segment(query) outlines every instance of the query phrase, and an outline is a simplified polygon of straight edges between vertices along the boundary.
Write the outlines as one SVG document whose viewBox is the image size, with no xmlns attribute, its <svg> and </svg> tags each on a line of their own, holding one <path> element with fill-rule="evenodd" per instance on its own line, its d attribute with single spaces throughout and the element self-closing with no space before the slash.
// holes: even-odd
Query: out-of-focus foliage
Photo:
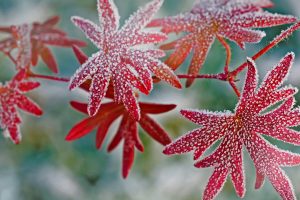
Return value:
<svg viewBox="0 0 300 200">
<path fill-rule="evenodd" d="M 192 166 L 192 156 L 183 156 L 167 157 L 161 153 L 163 147 L 152 142 L 147 134 L 140 134 L 142 140 L 146 150 L 142 156 L 136 153 L 136 161 L 132 172 L 126 181 L 122 179 L 119 170 L 121 159 L 121 147 L 109 155 L 104 151 L 97 151 L 93 143 L 95 134 L 90 134 L 84 138 L 73 143 L 68 143 L 64 139 L 72 126 L 85 116 L 73 110 L 68 105 L 71 98 L 81 100 L 88 97 L 83 93 L 69 94 L 67 84 L 42 81 L 42 87 L 29 94 L 42 108 L 45 114 L 41 118 L 37 118 L 21 113 L 24 120 L 22 131 L 24 137 L 21 145 L 16 146 L 1 137 L 0 142 L 0 200 L 80 200 L 84 199 L 115 200 L 155 200 L 159 199 L 168 200 L 194 200 L 199 199 L 213 169 L 204 169 L 200 171 Z M 215 110 L 233 109 L 237 102 L 237 98 L 227 83 L 213 80 L 197 80 L 190 88 L 180 91 L 171 88 L 163 83 L 156 85 L 159 89 L 155 91 L 149 96 L 141 96 L 141 100 L 150 100 L 159 97 L 162 103 L 170 103 L 178 105 L 176 110 L 169 113 L 158 119 L 173 139 L 196 127 L 179 116 L 179 109 L 190 108 L 197 108 Z M 59 15 L 62 19 L 59 26 L 71 36 L 86 41 L 90 45 L 83 50 L 89 55 L 97 50 L 70 21 L 70 16 L 79 15 L 97 22 L 96 0 L 0 0 L 0 25 L 19 24 L 24 22 L 43 21 L 53 15 Z M 261 78 L 287 51 L 295 51 L 296 59 L 289 82 L 296 86 L 300 85 L 299 75 L 300 71 L 300 33 L 296 32 L 293 36 L 256 61 L 258 66 L 266 66 L 258 69 Z M 248 190 L 244 199 L 279 199 L 270 183 L 266 182 L 263 188 L 258 191 L 254 191 L 255 171 L 248 155 L 244 153 Z M 236 67 L 259 49 L 265 45 L 285 27 L 282 26 L 266 30 L 267 36 L 258 44 L 246 45 L 246 51 L 241 51 L 237 46 L 230 43 L 233 49 L 232 67 Z M 61 76 L 70 77 L 79 66 L 75 57 L 70 49 L 52 49 L 57 59 Z M 211 73 L 221 72 L 224 64 L 225 51 L 219 42 L 215 42 L 204 64 L 202 73 Z M 179 12 L 186 11 L 192 7 L 194 0 L 165 0 L 164 4 L 156 17 L 175 15 Z M 120 24 L 142 5 L 146 4 L 149 0 L 115 0 L 121 16 Z M 300 4 L 298 0 L 289 0 L 285 1 L 273 0 L 276 6 L 270 11 L 300 16 L 299 8 Z M 0 54 L 0 82 L 10 79 L 14 73 L 10 61 Z M 296 196 L 300 199 L 300 168 L 286 170 L 294 184 Z M 224 185 L 224 190 L 216 199 L 238 199 L 230 182 Z M 281 148 L 300 153 L 300 150 L 291 145 L 284 145 L 271 140 Z M 109 141 L 113 136 L 119 122 L 115 122 L 108 133 Z M 42 73 L 50 73 L 49 69 L 44 66 L 35 68 Z M 190 62 L 190 57 L 179 70 L 185 72 Z M 296 101 L 300 101 L 300 95 L 296 95 Z M 174 35 L 170 35 L 170 42 L 174 39 Z M 239 79 L 244 80 L 244 75 L 240 75 Z M 108 143 L 103 143 L 106 148 Z M 243 85 L 240 80 L 239 86 Z"/>
</svg>

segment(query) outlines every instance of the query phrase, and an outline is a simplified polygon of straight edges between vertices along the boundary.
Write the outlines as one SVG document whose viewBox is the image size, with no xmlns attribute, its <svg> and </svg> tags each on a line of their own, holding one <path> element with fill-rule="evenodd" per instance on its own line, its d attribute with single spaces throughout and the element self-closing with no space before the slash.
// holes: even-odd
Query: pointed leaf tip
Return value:
<svg viewBox="0 0 300 200">
<path fill-rule="evenodd" d="M 60 16 L 56 15 L 51 17 L 43 23 L 43 25 L 50 26 L 54 26 L 59 23 L 60 19 Z"/>
<path fill-rule="evenodd" d="M 34 113 L 38 116 L 44 115 L 43 114 L 43 110 L 42 109 L 38 107 L 37 111 Z"/>
<path fill-rule="evenodd" d="M 86 118 L 78 123 L 70 130 L 68 134 L 65 138 L 66 141 L 70 141 L 78 139 L 88 134 L 97 126 L 97 122 L 92 118 Z"/>
<path fill-rule="evenodd" d="M 179 89 L 182 89 L 182 85 L 179 80 L 180 79 L 176 80 L 175 79 L 175 83 L 174 86 Z"/>
<path fill-rule="evenodd" d="M 134 151 L 134 146 L 128 146 L 128 144 L 125 146 L 126 141 L 124 144 L 123 151 L 122 169 L 122 175 L 125 180 L 128 176 L 133 164 L 134 160 L 134 156 L 135 152 Z"/>
<path fill-rule="evenodd" d="M 163 154 L 168 155 L 172 155 L 173 154 L 170 150 L 170 146 L 168 145 L 166 145 L 162 152 Z"/>
<path fill-rule="evenodd" d="M 87 104 L 85 103 L 83 103 L 75 101 L 71 101 L 70 104 L 72 107 L 78 111 L 79 111 L 83 113 L 88 114 L 87 111 Z"/>
<path fill-rule="evenodd" d="M 76 57 L 80 64 L 84 64 L 88 59 L 88 56 L 76 45 L 72 45 L 72 49 Z"/>
<path fill-rule="evenodd" d="M 288 58 L 288 60 L 293 61 L 295 58 L 295 53 L 294 52 L 290 52 L 286 54 L 288 55 L 284 56 Z"/>
<path fill-rule="evenodd" d="M 177 105 L 175 104 L 164 104 L 148 103 L 139 103 L 141 110 L 143 113 L 152 114 L 159 114 L 163 113 L 168 112 L 176 108 Z"/>
<path fill-rule="evenodd" d="M 97 106 L 91 105 L 91 103 L 88 104 L 88 110 L 87 108 L 88 112 L 88 115 L 91 117 L 95 116 L 97 113 L 99 109 L 100 105 Z"/>
</svg>

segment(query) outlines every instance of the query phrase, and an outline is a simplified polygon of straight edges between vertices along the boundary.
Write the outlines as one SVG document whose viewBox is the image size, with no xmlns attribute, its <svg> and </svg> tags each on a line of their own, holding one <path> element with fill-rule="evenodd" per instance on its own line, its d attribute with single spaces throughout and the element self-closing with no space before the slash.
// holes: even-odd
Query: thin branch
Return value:
<svg viewBox="0 0 300 200">
<path fill-rule="evenodd" d="M 232 79 L 228 81 L 230 82 L 229 83 L 232 88 L 237 96 L 240 97 L 241 96 L 240 92 L 233 79 Z"/>
<path fill-rule="evenodd" d="M 17 62 L 13 57 L 10 52 L 5 52 L 5 56 L 6 54 L 10 60 L 17 66 Z"/>
<path fill-rule="evenodd" d="M 29 77 L 36 78 L 44 79 L 49 80 L 57 81 L 62 82 L 69 82 L 69 79 L 67 78 L 60 77 L 50 76 L 46 75 L 36 74 L 32 72 L 30 72 L 28 73 Z"/>
<path fill-rule="evenodd" d="M 227 75 L 225 73 L 221 73 L 219 74 L 204 74 L 198 75 L 182 74 L 178 74 L 177 77 L 181 79 L 188 79 L 192 78 L 199 79 L 215 79 L 223 81 L 227 81 Z"/>
<path fill-rule="evenodd" d="M 231 55 L 232 57 L 231 49 L 227 42 L 224 39 L 224 38 L 218 35 L 217 34 L 217 38 L 223 46 L 225 48 L 226 52 L 226 59 L 225 64 L 224 71 L 227 75 L 229 72 L 229 65 L 231 61 Z"/>
<path fill-rule="evenodd" d="M 281 34 L 276 37 L 266 46 L 253 56 L 252 57 L 253 60 L 257 60 L 260 57 L 266 53 L 275 46 L 283 40 L 287 38 L 294 32 L 300 28 L 300 21 L 295 24 L 291 26 L 287 29 L 281 32 Z M 247 67 L 247 62 L 245 62 L 233 71 L 232 70 L 231 74 L 234 78 L 236 76 Z"/>
</svg>

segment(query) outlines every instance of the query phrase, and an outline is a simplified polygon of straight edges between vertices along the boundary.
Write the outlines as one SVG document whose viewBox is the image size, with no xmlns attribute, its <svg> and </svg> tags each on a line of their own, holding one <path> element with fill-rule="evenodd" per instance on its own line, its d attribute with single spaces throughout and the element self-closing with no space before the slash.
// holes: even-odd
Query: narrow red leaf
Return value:
<svg viewBox="0 0 300 200">
<path fill-rule="evenodd" d="M 96 148 L 99 149 L 100 149 L 107 134 L 109 128 L 114 121 L 120 116 L 121 112 L 114 112 L 107 116 L 106 115 L 105 121 L 102 121 L 99 125 L 99 127 L 97 131 L 96 138 Z"/>
<path fill-rule="evenodd" d="M 83 113 L 87 114 L 87 104 L 85 103 L 83 103 L 75 101 L 71 101 L 70 104 L 72 107 L 78 111 L 82 112 Z"/>
<path fill-rule="evenodd" d="M 40 86 L 40 83 L 38 82 L 33 82 L 29 81 L 31 82 L 23 82 L 18 85 L 18 89 L 23 92 L 27 92 L 32 90 Z"/>
<path fill-rule="evenodd" d="M 29 113 L 39 116 L 43 114 L 42 109 L 36 104 L 30 100 L 30 99 L 23 95 L 19 93 L 16 93 L 15 96 L 15 100 L 17 101 L 16 105 L 21 109 Z"/>
<path fill-rule="evenodd" d="M 174 104 L 163 104 L 147 103 L 141 103 L 139 104 L 142 111 L 142 112 L 150 114 L 158 114 L 168 112 L 176 108 L 176 105 Z"/>
<path fill-rule="evenodd" d="M 41 57 L 51 71 L 55 73 L 58 73 L 58 68 L 57 63 L 51 51 L 48 47 L 44 46 L 41 50 L 40 48 L 40 53 Z"/>
<path fill-rule="evenodd" d="M 155 140 L 163 145 L 167 145 L 168 144 L 172 141 L 168 134 L 152 119 L 148 116 L 144 114 L 142 114 L 141 118 L 139 122 L 139 123 L 144 130 Z"/>
<path fill-rule="evenodd" d="M 60 20 L 60 17 L 58 16 L 53 16 L 51 17 L 44 22 L 43 25 L 46 26 L 53 26 L 57 25 Z"/>
<path fill-rule="evenodd" d="M 78 46 L 74 45 L 72 45 L 72 48 L 75 55 L 80 64 L 81 64 L 85 63 L 88 59 L 88 57 Z"/>
<path fill-rule="evenodd" d="M 122 170 L 122 175 L 125 180 L 127 178 L 131 168 L 133 164 L 134 158 L 134 144 L 129 144 L 131 143 L 126 142 L 126 140 L 125 140 L 123 148 L 123 153 Z"/>
<path fill-rule="evenodd" d="M 114 150 L 119 144 L 121 141 L 123 137 L 122 131 L 120 129 L 119 127 L 119 129 L 113 138 L 108 146 L 107 151 L 110 152 Z"/>
<path fill-rule="evenodd" d="M 88 134 L 89 133 L 98 125 L 99 121 L 97 121 L 96 122 L 95 117 L 90 117 L 92 118 L 87 118 L 76 124 L 69 132 L 65 139 L 65 140 L 70 141 L 78 139 Z"/>
</svg>

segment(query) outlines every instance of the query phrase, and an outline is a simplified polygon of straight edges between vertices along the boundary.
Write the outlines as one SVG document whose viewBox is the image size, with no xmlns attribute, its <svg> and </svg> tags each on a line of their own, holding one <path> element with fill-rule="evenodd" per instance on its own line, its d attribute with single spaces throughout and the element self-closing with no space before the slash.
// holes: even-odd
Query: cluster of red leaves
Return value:
<svg viewBox="0 0 300 200">
<path fill-rule="evenodd" d="M 180 89 L 181 85 L 177 77 L 170 68 L 158 59 L 164 55 L 163 51 L 155 49 L 150 49 L 138 48 L 139 45 L 156 43 L 161 42 L 167 38 L 165 34 L 154 32 L 147 32 L 142 30 L 147 24 L 162 4 L 163 0 L 154 0 L 147 4 L 145 7 L 141 8 L 128 19 L 123 27 L 119 30 L 119 14 L 112 0 L 98 0 L 98 8 L 100 27 L 88 20 L 77 17 L 72 17 L 73 23 L 83 31 L 86 35 L 100 50 L 91 56 L 76 72 L 72 79 L 69 87 L 71 90 L 79 86 L 87 80 L 92 79 L 90 90 L 90 98 L 88 106 L 88 112 L 90 116 L 94 116 L 100 107 L 101 101 L 105 95 L 110 81 L 114 88 L 114 102 L 123 104 L 134 119 L 140 119 L 140 108 L 135 96 L 135 88 L 144 94 L 148 94 L 152 89 L 153 82 L 151 72 L 159 78 Z"/>
<path fill-rule="evenodd" d="M 169 66 L 173 69 L 177 69 L 181 65 L 191 52 L 193 52 L 193 57 L 189 67 L 188 74 L 197 75 L 205 61 L 210 48 L 216 37 L 223 45 L 227 45 L 224 39 L 225 37 L 237 43 L 241 48 L 245 48 L 245 43 L 257 43 L 265 36 L 265 32 L 250 29 L 268 27 L 295 22 L 297 18 L 286 15 L 272 14 L 261 9 L 272 5 L 271 1 L 235 0 L 198 0 L 195 4 L 191 11 L 171 17 L 167 17 L 160 19 L 155 19 L 148 24 L 148 27 L 162 27 L 162 32 L 168 34 L 173 32 L 178 33 L 183 32 L 188 33 L 181 38 L 169 43 L 165 44 L 160 47 L 163 50 L 174 50 L 165 62 Z M 194 79 L 190 77 L 187 81 L 186 85 L 187 87 L 191 85 Z M 227 60 L 230 60 L 230 55 L 227 55 Z"/>
<path fill-rule="evenodd" d="M 23 94 L 40 86 L 38 82 L 29 81 L 25 81 L 26 73 L 24 69 L 19 71 L 13 79 L 4 85 L 0 85 L 0 123 L 1 127 L 4 131 L 4 135 L 11 138 L 12 141 L 17 144 L 21 141 L 21 136 L 19 128 L 19 124 L 22 122 L 20 116 L 18 115 L 17 108 L 19 108 L 31 114 L 38 116 L 42 115 L 42 110 L 33 102 L 27 97 Z"/>
<path fill-rule="evenodd" d="M 40 85 L 38 82 L 26 81 L 33 74 L 30 68 L 31 66 L 35 66 L 38 62 L 39 55 L 41 57 L 51 71 L 57 74 L 58 68 L 55 59 L 51 51 L 46 45 L 52 45 L 64 47 L 72 47 L 72 45 L 77 45 L 82 46 L 86 44 L 78 40 L 68 38 L 66 33 L 55 27 L 55 26 L 59 21 L 59 17 L 55 16 L 42 23 L 35 22 L 31 24 L 27 24 L 5 27 L 0 27 L 0 31 L 12 35 L 0 42 L 0 51 L 9 57 L 13 62 L 18 73 L 8 83 L 3 86 L 0 86 L 0 114 L 1 128 L 4 129 L 4 134 L 10 137 L 15 144 L 19 143 L 21 139 L 21 136 L 19 128 L 19 124 L 21 123 L 21 119 L 17 112 L 17 107 L 30 113 L 38 116 L 42 114 L 42 110 L 34 103 L 23 94 L 36 88 Z M 16 53 L 12 52 L 16 49 Z"/>
<path fill-rule="evenodd" d="M 110 126 L 117 118 L 122 117 L 122 120 L 114 137 L 108 146 L 107 150 L 110 152 L 115 149 L 123 139 L 123 149 L 122 174 L 125 179 L 127 177 L 134 161 L 134 149 L 136 148 L 143 153 L 144 147 L 140 140 L 137 125 L 138 123 L 144 130 L 147 133 L 155 140 L 161 144 L 166 145 L 170 143 L 171 139 L 161 126 L 150 117 L 149 114 L 159 114 L 167 112 L 175 108 L 177 105 L 171 104 L 139 103 L 141 117 L 139 121 L 136 120 L 131 117 L 128 112 L 122 104 L 118 104 L 114 102 L 109 102 L 103 104 L 96 115 L 87 118 L 75 125 L 70 131 L 65 140 L 71 141 L 83 137 L 97 127 L 96 140 L 96 147 L 100 149 Z M 87 109 L 87 103 L 71 102 L 72 107 L 81 112 L 88 114 Z"/>
<path fill-rule="evenodd" d="M 291 53 L 286 55 L 274 69 L 268 73 L 259 89 L 257 87 L 258 78 L 254 62 L 250 58 L 248 61 L 248 72 L 242 95 L 237 105 L 234 113 L 229 112 L 212 112 L 197 110 L 182 110 L 181 114 L 188 119 L 197 124 L 201 125 L 201 128 L 196 129 L 179 138 L 164 149 L 164 153 L 169 155 L 174 154 L 179 154 L 194 151 L 194 160 L 199 159 L 208 148 L 216 142 L 221 140 L 220 144 L 214 152 L 194 164 L 197 168 L 214 167 L 214 172 L 210 178 L 203 195 L 203 199 L 207 200 L 212 199 L 217 195 L 226 181 L 226 177 L 230 174 L 234 186 L 238 196 L 243 197 L 245 193 L 245 184 L 242 149 L 245 146 L 251 157 L 255 165 L 257 177 L 255 188 L 260 188 L 264 182 L 265 176 L 269 179 L 273 186 L 283 199 L 290 200 L 296 198 L 290 181 L 285 174 L 280 168 L 282 166 L 292 166 L 300 164 L 300 155 L 285 151 L 279 149 L 265 140 L 261 135 L 266 135 L 285 142 L 300 145 L 300 133 L 290 128 L 300 125 L 300 108 L 293 109 L 294 99 L 297 89 L 293 87 L 287 87 L 279 88 L 286 77 L 294 59 L 294 54 Z M 271 106 L 282 101 L 281 105 L 266 113 L 264 111 Z"/>
<path fill-rule="evenodd" d="M 36 22 L 29 24 L 24 24 L 16 26 L 0 27 L 0 32 L 8 33 L 12 36 L 0 41 L 0 51 L 6 54 L 11 56 L 11 51 L 17 48 L 18 52 L 16 58 L 12 58 L 16 64 L 17 69 L 24 68 L 28 69 L 31 66 L 37 66 L 39 55 L 48 67 L 52 72 L 57 73 L 58 71 L 57 63 L 51 51 L 47 46 L 48 45 L 63 47 L 71 47 L 72 45 L 85 46 L 85 43 L 79 40 L 69 38 L 66 33 L 55 27 L 59 21 L 59 16 L 54 16 L 42 23 Z"/>
<path fill-rule="evenodd" d="M 143 153 L 144 147 L 140 140 L 137 125 L 138 124 L 155 140 L 163 145 L 168 145 L 171 141 L 171 139 L 161 126 L 150 117 L 149 114 L 159 114 L 167 112 L 175 108 L 177 106 L 173 104 L 165 104 L 145 103 L 141 102 L 139 103 L 140 111 L 140 119 L 138 120 L 132 117 L 124 105 L 118 103 L 113 101 L 103 104 L 98 111 L 96 115 L 87 118 L 76 124 L 70 131 L 66 137 L 66 141 L 70 141 L 81 138 L 91 132 L 92 130 L 97 128 L 96 141 L 96 147 L 100 149 L 111 125 L 118 117 L 123 117 L 118 130 L 114 137 L 108 146 L 107 151 L 113 151 L 122 140 L 124 141 L 123 148 L 123 155 L 122 174 L 125 179 L 127 177 L 134 161 L 134 148 L 136 148 Z M 88 115 L 88 104 L 72 101 L 71 104 L 73 108 Z M 86 62 L 89 58 L 77 47 L 73 47 L 74 52 L 78 61 L 82 64 Z M 106 93 L 105 97 L 109 99 L 114 99 L 114 89 L 112 85 L 110 85 Z M 91 81 L 87 81 L 81 85 L 81 88 L 87 91 L 90 89 Z"/>
<path fill-rule="evenodd" d="M 205 189 L 203 199 L 214 199 L 221 190 L 229 174 L 238 196 L 243 197 L 245 193 L 245 181 L 243 165 L 243 146 L 247 150 L 255 165 L 257 176 L 255 188 L 260 188 L 266 176 L 283 199 L 289 200 L 296 199 L 290 181 L 280 167 L 300 165 L 300 155 L 281 150 L 267 141 L 262 135 L 266 135 L 285 142 L 300 145 L 300 133 L 291 128 L 300 125 L 300 108 L 293 108 L 296 88 L 290 87 L 279 88 L 286 77 L 295 57 L 291 52 L 266 76 L 260 88 L 257 88 L 258 79 L 254 60 L 248 59 L 248 71 L 243 92 L 234 112 L 220 113 L 196 110 L 182 110 L 181 115 L 202 126 L 190 132 L 171 143 L 171 139 L 163 128 L 148 115 L 164 113 L 174 109 L 177 105 L 138 102 L 138 91 L 148 95 L 153 87 L 153 75 L 175 87 L 182 88 L 175 71 L 193 50 L 193 55 L 188 74 L 190 75 L 186 85 L 190 86 L 203 64 L 213 42 L 217 38 L 226 49 L 227 55 L 224 70 L 225 75 L 230 78 L 229 68 L 231 52 L 225 38 L 236 42 L 241 48 L 245 48 L 245 43 L 257 43 L 265 36 L 264 32 L 252 29 L 276 26 L 295 22 L 296 18 L 288 15 L 272 14 L 262 9 L 274 5 L 268 0 L 198 0 L 190 11 L 173 17 L 151 20 L 162 4 L 164 0 L 153 0 L 130 17 L 119 30 L 119 14 L 113 0 L 98 0 L 99 26 L 88 20 L 78 17 L 72 17 L 72 21 L 100 50 L 88 58 L 76 45 L 81 46 L 86 44 L 78 40 L 69 38 L 66 33 L 55 27 L 59 21 L 59 17 L 55 16 L 42 23 L 23 24 L 18 26 L 0 27 L 0 32 L 9 33 L 10 37 L 0 41 L 0 50 L 13 61 L 18 72 L 15 77 L 4 85 L 0 85 L 0 124 L 5 134 L 11 138 L 14 143 L 19 143 L 21 138 L 19 127 L 21 121 L 16 108 L 38 116 L 42 114 L 42 110 L 23 94 L 38 87 L 40 83 L 27 80 L 35 77 L 30 66 L 35 66 L 40 56 L 51 71 L 57 74 L 58 68 L 54 57 L 48 46 L 73 47 L 76 56 L 82 66 L 76 71 L 70 81 L 69 90 L 79 87 L 90 92 L 89 103 L 71 102 L 73 108 L 90 116 L 75 125 L 66 137 L 68 141 L 79 139 L 97 128 L 96 139 L 96 147 L 101 148 L 110 127 L 120 116 L 122 119 L 117 132 L 108 146 L 108 151 L 113 151 L 123 139 L 123 155 L 122 174 L 125 179 L 128 175 L 134 160 L 135 148 L 143 153 L 144 147 L 139 137 L 138 124 L 156 141 L 166 146 L 164 153 L 170 155 L 194 151 L 194 160 L 199 159 L 216 141 L 222 141 L 214 152 L 196 162 L 195 167 L 214 167 L 214 171 Z M 140 45 L 161 43 L 167 39 L 167 34 L 185 32 L 182 38 L 163 45 L 158 49 L 146 49 Z M 164 50 L 175 50 L 164 63 L 158 59 L 165 55 Z M 162 32 L 148 32 L 143 29 L 147 27 L 162 27 Z M 280 103 L 278 107 L 266 112 L 272 105 Z M 101 103 L 104 97 L 108 99 L 108 103 Z M 292 34 L 286 31 L 286 35 Z"/>
</svg>

